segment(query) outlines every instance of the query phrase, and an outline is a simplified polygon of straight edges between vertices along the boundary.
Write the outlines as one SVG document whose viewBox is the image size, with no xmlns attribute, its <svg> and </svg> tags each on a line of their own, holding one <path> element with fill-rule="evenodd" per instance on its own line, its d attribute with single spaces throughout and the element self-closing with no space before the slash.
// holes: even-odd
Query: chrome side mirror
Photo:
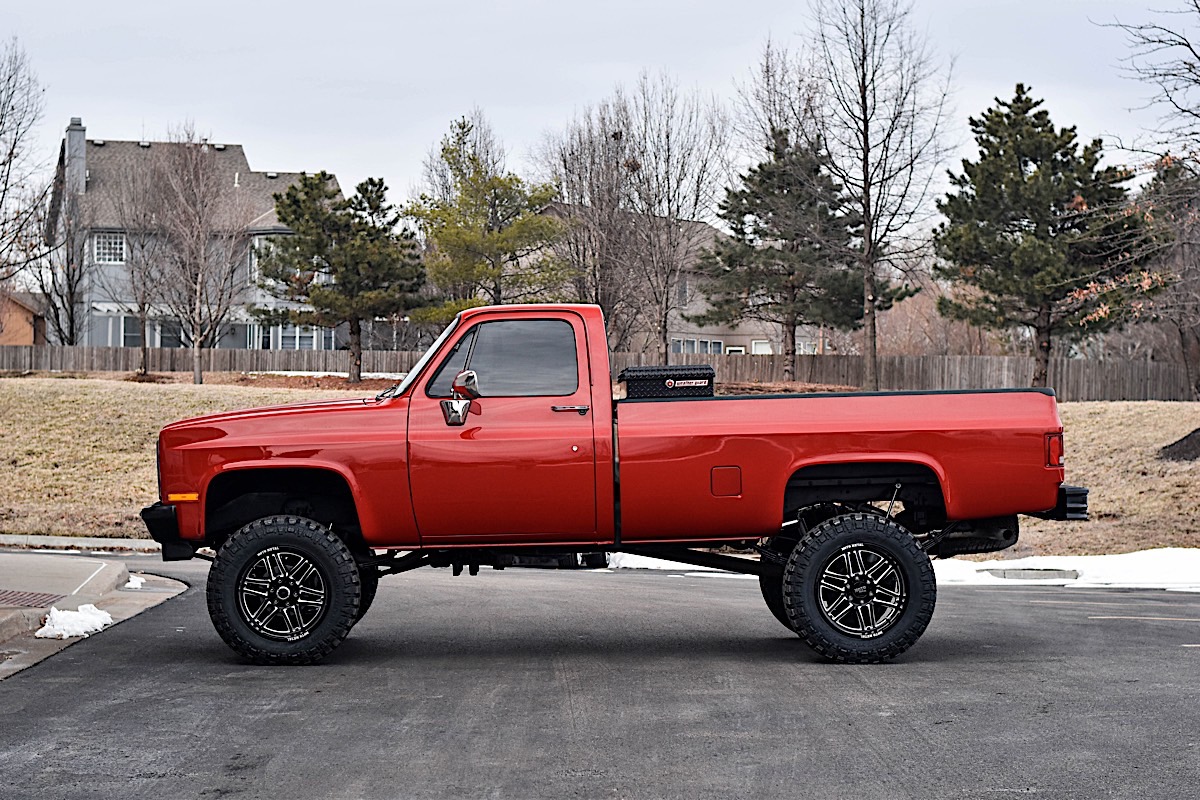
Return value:
<svg viewBox="0 0 1200 800">
<path fill-rule="evenodd" d="M 481 395 L 479 390 L 477 373 L 472 370 L 466 370 L 459 373 L 452 382 L 451 390 L 457 396 L 464 397 L 472 400 L 479 399 Z"/>
<path fill-rule="evenodd" d="M 471 370 L 466 370 L 458 374 L 454 379 L 451 387 L 453 395 L 452 399 L 441 400 L 441 406 L 446 424 L 450 426 L 460 426 L 464 425 L 469 414 L 472 402 L 481 396 L 478 386 L 477 374 Z"/>
</svg>

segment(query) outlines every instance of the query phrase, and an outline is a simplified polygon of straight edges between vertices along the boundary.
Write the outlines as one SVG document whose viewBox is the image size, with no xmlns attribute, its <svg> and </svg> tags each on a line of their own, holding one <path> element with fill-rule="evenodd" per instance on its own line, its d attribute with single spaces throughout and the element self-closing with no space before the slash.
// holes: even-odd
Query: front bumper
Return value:
<svg viewBox="0 0 1200 800">
<path fill-rule="evenodd" d="M 1088 498 L 1089 490 L 1084 487 L 1061 485 L 1058 492 L 1058 500 L 1054 509 L 1031 515 L 1039 518 L 1051 520 L 1070 521 L 1088 521 Z"/>
<path fill-rule="evenodd" d="M 175 506 L 157 502 L 152 505 L 142 509 L 140 515 L 153 539 L 161 544 L 163 560 L 168 561 L 188 560 L 194 557 L 196 548 L 192 543 L 180 537 L 176 519 Z"/>
</svg>

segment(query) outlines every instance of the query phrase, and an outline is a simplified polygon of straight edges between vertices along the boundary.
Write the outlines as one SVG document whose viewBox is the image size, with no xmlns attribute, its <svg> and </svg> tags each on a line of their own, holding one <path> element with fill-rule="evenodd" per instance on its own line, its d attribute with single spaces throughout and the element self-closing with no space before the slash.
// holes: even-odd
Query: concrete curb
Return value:
<svg viewBox="0 0 1200 800">
<path fill-rule="evenodd" d="M 51 589 L 51 593 L 62 594 L 63 598 L 51 604 L 61 611 L 73 611 L 85 604 L 94 604 L 124 586 L 129 581 L 129 573 L 124 563 L 89 559 L 81 559 L 78 563 L 86 565 L 82 571 Z M 0 607 L 0 643 L 40 628 L 49 608 Z M 38 570 L 36 559 L 62 559 L 68 556 L 29 556 L 35 560 L 34 570 Z"/>
<path fill-rule="evenodd" d="M 10 609 L 0 610 L 0 645 L 18 636 L 40 628 L 48 609 L 34 608 L 22 609 Z"/>
<path fill-rule="evenodd" d="M 161 551 L 161 546 L 158 542 L 148 539 L 125 539 L 98 537 L 77 537 L 56 535 L 20 534 L 0 534 L 0 547 L 13 547 L 37 549 L 67 549 L 97 551 L 130 551 L 140 553 L 156 553 Z"/>
</svg>

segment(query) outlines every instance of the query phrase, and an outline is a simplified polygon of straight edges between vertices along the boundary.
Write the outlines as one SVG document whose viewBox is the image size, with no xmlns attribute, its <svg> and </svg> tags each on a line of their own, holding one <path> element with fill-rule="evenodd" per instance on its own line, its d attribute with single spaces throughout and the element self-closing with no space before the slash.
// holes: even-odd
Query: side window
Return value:
<svg viewBox="0 0 1200 800">
<path fill-rule="evenodd" d="M 578 364 L 574 328 L 565 320 L 506 320 L 481 323 L 465 336 L 443 363 L 427 391 L 430 396 L 449 397 L 452 379 L 463 369 L 476 370 L 482 397 L 545 396 L 569 396 L 578 389 Z"/>
<path fill-rule="evenodd" d="M 453 379 L 464 369 L 467 357 L 470 352 L 480 326 L 476 326 L 462 337 L 442 363 L 427 389 L 427 395 L 434 397 L 450 397 Z"/>
</svg>

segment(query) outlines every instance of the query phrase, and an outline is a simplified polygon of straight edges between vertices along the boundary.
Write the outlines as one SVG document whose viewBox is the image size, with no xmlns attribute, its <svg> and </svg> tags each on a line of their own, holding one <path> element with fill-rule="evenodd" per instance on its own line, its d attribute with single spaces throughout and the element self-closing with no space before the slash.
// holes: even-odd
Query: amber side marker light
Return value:
<svg viewBox="0 0 1200 800">
<path fill-rule="evenodd" d="M 1065 462 L 1064 453 L 1065 449 L 1063 435 L 1062 433 L 1046 434 L 1046 467 L 1063 467 Z"/>
<path fill-rule="evenodd" d="M 199 498 L 199 493 L 195 492 L 189 493 L 169 493 L 167 496 L 167 502 L 196 502 Z"/>
</svg>

